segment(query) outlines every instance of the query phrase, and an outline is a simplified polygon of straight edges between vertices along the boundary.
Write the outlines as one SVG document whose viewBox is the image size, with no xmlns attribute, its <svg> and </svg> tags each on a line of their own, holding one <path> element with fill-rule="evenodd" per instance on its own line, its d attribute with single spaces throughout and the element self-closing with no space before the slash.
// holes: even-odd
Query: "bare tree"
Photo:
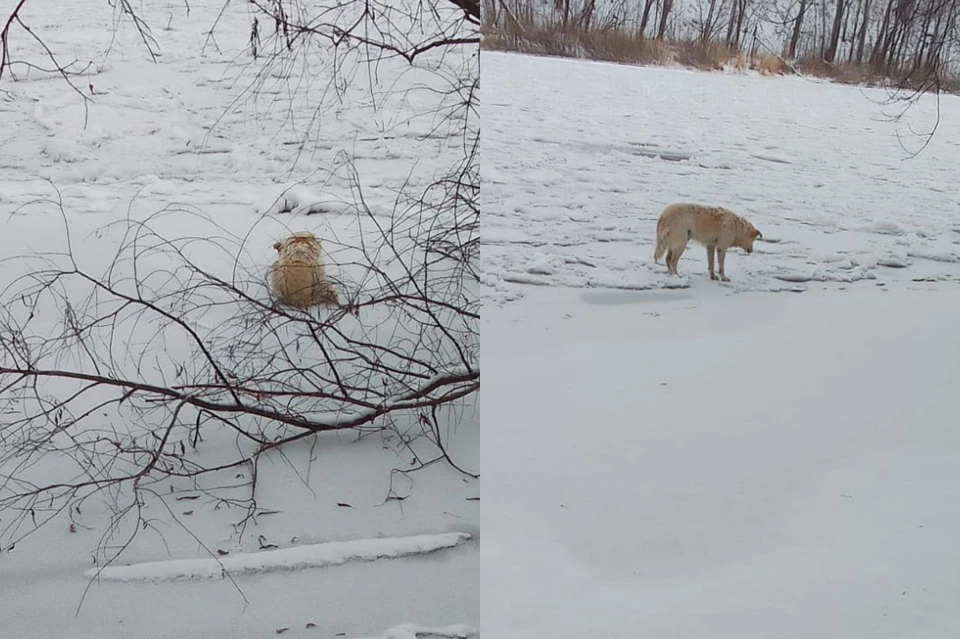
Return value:
<svg viewBox="0 0 960 639">
<path fill-rule="evenodd" d="M 743 24 L 746 17 L 748 5 L 746 0 L 732 0 L 726 36 L 726 43 L 728 47 L 735 48 L 739 48 L 743 31 Z"/>
<path fill-rule="evenodd" d="M 642 16 L 639 28 L 639 32 L 642 37 L 646 34 L 646 30 L 651 13 L 657 1 L 658 0 L 644 0 Z"/>
<path fill-rule="evenodd" d="M 699 27 L 698 40 L 701 42 L 707 42 L 712 40 L 717 23 L 719 19 L 719 10 L 722 6 L 718 7 L 717 0 L 708 0 L 708 5 L 705 16 L 704 11 L 703 2 L 698 2 L 697 7 L 699 15 Z"/>
<path fill-rule="evenodd" d="M 834 19 L 829 42 L 824 56 L 824 60 L 831 63 L 835 61 L 840 41 L 841 30 L 845 21 L 848 7 L 848 0 L 836 0 L 834 12 Z"/>
<path fill-rule="evenodd" d="M 866 36 L 871 14 L 871 0 L 863 0 L 863 10 L 861 16 L 859 30 L 858 34 L 856 38 L 857 42 L 857 46 L 856 53 L 854 58 L 857 64 L 861 64 L 863 61 L 866 42 Z"/>
<path fill-rule="evenodd" d="M 658 30 L 657 31 L 657 38 L 663 40 L 665 36 L 672 9 L 674 4 L 674 0 L 662 0 L 661 10 Z"/>
<path fill-rule="evenodd" d="M 796 16 L 793 21 L 792 33 L 787 51 L 787 57 L 793 60 L 797 55 L 797 48 L 799 43 L 808 4 L 808 0 L 800 0 Z"/>
</svg>

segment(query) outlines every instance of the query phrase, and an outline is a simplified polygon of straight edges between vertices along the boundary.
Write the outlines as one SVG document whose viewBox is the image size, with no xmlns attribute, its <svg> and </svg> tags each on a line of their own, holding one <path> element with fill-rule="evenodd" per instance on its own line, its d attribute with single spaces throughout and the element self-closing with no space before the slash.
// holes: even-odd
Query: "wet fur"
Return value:
<svg viewBox="0 0 960 639">
<path fill-rule="evenodd" d="M 717 279 L 714 270 L 714 253 L 716 253 L 719 269 L 719 280 L 729 281 L 724 272 L 725 254 L 730 247 L 737 247 L 752 254 L 754 241 L 763 235 L 750 222 L 725 208 L 683 203 L 668 205 L 661 214 L 657 223 L 654 259 L 656 263 L 666 253 L 666 266 L 671 274 L 678 275 L 677 264 L 689 241 L 693 240 L 705 246 L 707 251 L 710 279 Z"/>
<path fill-rule="evenodd" d="M 304 308 L 324 304 L 338 304 L 336 288 L 325 279 L 325 266 L 321 258 L 321 245 L 319 239 L 309 232 L 298 232 L 273 245 L 279 255 L 278 260 L 272 266 L 269 279 L 271 291 L 280 303 L 297 308 Z"/>
</svg>

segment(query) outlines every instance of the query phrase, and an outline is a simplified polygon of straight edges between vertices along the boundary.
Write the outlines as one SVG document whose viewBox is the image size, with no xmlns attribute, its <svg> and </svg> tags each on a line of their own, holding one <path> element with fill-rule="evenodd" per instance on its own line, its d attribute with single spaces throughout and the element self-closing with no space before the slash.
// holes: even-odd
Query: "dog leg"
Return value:
<svg viewBox="0 0 960 639">
<path fill-rule="evenodd" d="M 668 249 L 666 255 L 665 263 L 668 270 L 668 274 L 674 274 L 674 252 L 672 249 Z"/>
<path fill-rule="evenodd" d="M 686 244 L 678 247 L 674 250 L 673 267 L 673 274 L 679 277 L 679 274 L 677 268 L 679 260 L 686 248 Z"/>
<path fill-rule="evenodd" d="M 721 281 L 725 282 L 729 282 L 731 280 L 725 276 L 724 268 L 725 260 L 726 249 L 717 248 L 717 252 L 719 271 L 719 276 Z"/>
<path fill-rule="evenodd" d="M 717 280 L 714 270 L 715 260 L 715 253 L 716 247 L 709 244 L 706 248 L 708 261 L 708 267 L 709 275 L 711 280 Z"/>
<path fill-rule="evenodd" d="M 668 272 L 673 275 L 678 275 L 677 268 L 677 263 L 678 261 L 676 251 L 670 250 L 670 259 L 668 263 Z"/>
</svg>

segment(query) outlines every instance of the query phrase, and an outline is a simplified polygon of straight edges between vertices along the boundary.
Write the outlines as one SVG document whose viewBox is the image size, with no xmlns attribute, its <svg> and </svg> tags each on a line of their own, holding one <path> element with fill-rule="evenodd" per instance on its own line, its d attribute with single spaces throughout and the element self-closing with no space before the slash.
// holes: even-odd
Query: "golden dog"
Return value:
<svg viewBox="0 0 960 639">
<path fill-rule="evenodd" d="M 657 263 L 666 252 L 666 266 L 671 274 L 678 275 L 677 264 L 688 243 L 691 239 L 705 246 L 707 250 L 709 275 L 712 280 L 718 279 L 714 272 L 714 251 L 717 255 L 720 281 L 731 281 L 724 275 L 725 252 L 732 247 L 742 248 L 746 253 L 752 253 L 754 241 L 763 235 L 750 222 L 725 208 L 683 203 L 668 205 L 661 214 L 656 227 L 656 246 L 653 260 Z"/>
<path fill-rule="evenodd" d="M 339 304 L 335 287 L 326 280 L 324 263 L 321 258 L 321 245 L 319 239 L 310 232 L 297 232 L 280 242 L 276 242 L 273 246 L 279 252 L 279 258 L 272 266 L 270 276 L 270 287 L 273 294 L 282 304 L 298 308 L 307 308 L 315 305 L 328 304 Z"/>
</svg>

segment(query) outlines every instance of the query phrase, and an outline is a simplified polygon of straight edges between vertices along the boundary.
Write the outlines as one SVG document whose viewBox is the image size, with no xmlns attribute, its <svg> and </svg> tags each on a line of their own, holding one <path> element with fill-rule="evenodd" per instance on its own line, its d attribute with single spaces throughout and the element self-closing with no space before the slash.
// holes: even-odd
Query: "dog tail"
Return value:
<svg viewBox="0 0 960 639">
<path fill-rule="evenodd" d="M 656 243 L 654 255 L 654 259 L 655 263 L 659 263 L 659 259 L 663 256 L 666 251 L 665 233 L 665 229 L 661 228 L 661 224 L 658 222 L 656 236 Z"/>
</svg>

